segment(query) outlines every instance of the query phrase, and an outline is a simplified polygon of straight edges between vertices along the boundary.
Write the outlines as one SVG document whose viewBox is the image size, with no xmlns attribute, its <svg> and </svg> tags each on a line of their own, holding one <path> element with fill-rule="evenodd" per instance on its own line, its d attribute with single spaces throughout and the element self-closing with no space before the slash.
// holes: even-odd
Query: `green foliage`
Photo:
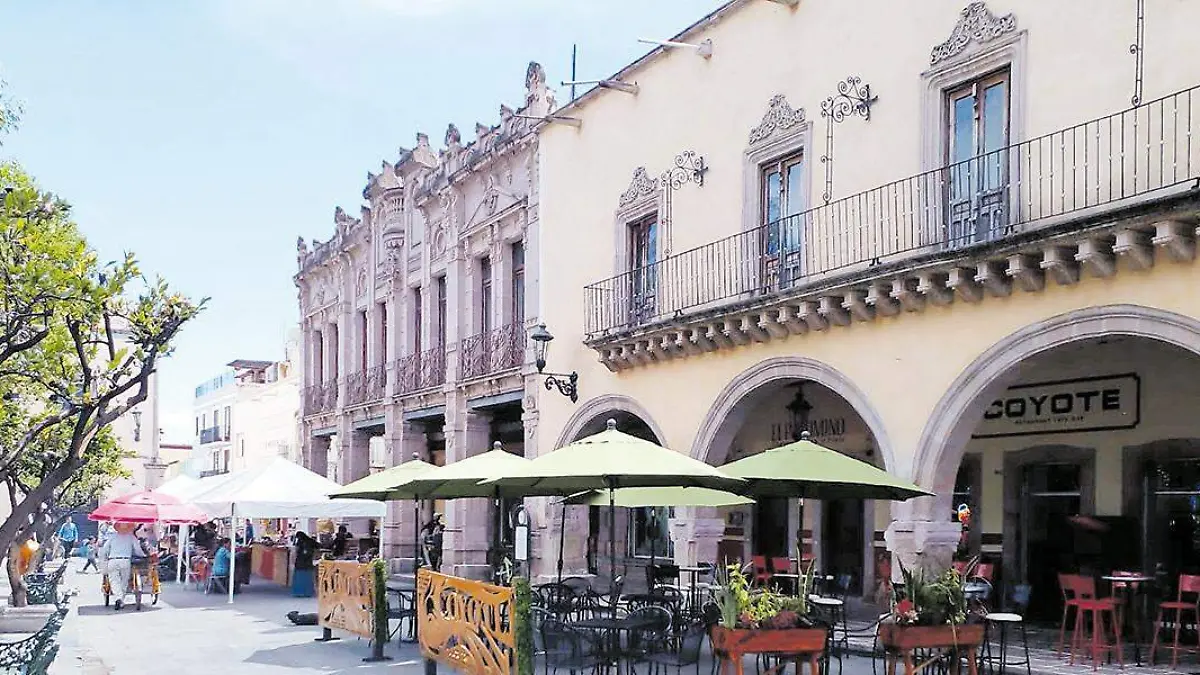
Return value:
<svg viewBox="0 0 1200 675">
<path fill-rule="evenodd" d="M 805 575 L 806 581 L 801 584 L 801 593 L 797 596 L 790 596 L 766 588 L 754 589 L 751 585 L 745 569 L 739 565 L 730 565 L 723 570 L 717 570 L 717 586 L 714 590 L 714 598 L 721 615 L 720 624 L 727 628 L 790 627 L 795 626 L 795 620 L 806 615 L 808 611 L 807 594 L 812 574 Z M 791 618 L 784 625 L 776 625 L 775 618 L 785 613 Z"/>
<path fill-rule="evenodd" d="M 388 640 L 389 628 L 386 581 L 388 577 L 388 570 L 385 562 L 382 558 L 377 558 L 370 563 L 373 581 L 373 592 L 374 636 L 373 641 L 378 651 Z"/>
<path fill-rule="evenodd" d="M 908 622 L 922 625 L 963 624 L 967 617 L 967 606 L 964 585 L 964 576 L 951 568 L 935 576 L 928 575 L 924 570 L 910 570 L 901 565 L 905 599 L 911 603 L 911 608 L 904 604 L 903 599 L 896 607 L 904 606 L 897 618 L 901 622 Z"/>
<path fill-rule="evenodd" d="M 24 111 L 22 102 L 11 95 L 6 81 L 0 78 L 0 145 L 4 144 L 2 138 L 4 134 L 15 130 L 19 125 Z"/>
<path fill-rule="evenodd" d="M 518 576 L 513 579 L 514 599 L 514 627 L 516 650 L 516 675 L 533 675 L 535 647 L 534 642 L 532 612 L 533 594 L 528 579 Z"/>
</svg>

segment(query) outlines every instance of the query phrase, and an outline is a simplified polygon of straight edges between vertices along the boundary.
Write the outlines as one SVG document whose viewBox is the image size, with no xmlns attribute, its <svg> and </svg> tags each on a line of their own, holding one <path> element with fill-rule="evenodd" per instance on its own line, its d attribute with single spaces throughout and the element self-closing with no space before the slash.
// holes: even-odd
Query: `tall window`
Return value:
<svg viewBox="0 0 1200 675">
<path fill-rule="evenodd" d="M 313 370 L 314 376 L 311 381 L 314 385 L 319 385 L 323 384 L 324 362 L 323 364 L 324 352 L 324 347 L 323 343 L 324 337 L 322 331 L 313 331 Z"/>
<path fill-rule="evenodd" d="M 946 103 L 946 157 L 949 196 L 947 234 L 948 243 L 953 246 L 968 245 L 1002 235 L 1007 219 L 1008 156 L 1005 149 L 1009 142 L 1009 108 L 1010 92 L 1009 71 L 1003 70 L 967 83 L 948 92 Z"/>
<path fill-rule="evenodd" d="M 227 405 L 224 409 L 223 422 L 223 439 L 227 441 L 230 437 L 231 423 L 231 407 Z"/>
<path fill-rule="evenodd" d="M 802 153 L 796 153 L 762 165 L 761 181 L 762 199 L 762 243 L 764 255 L 764 275 L 768 288 L 791 286 L 803 271 L 803 259 L 804 219 L 801 215 L 806 207 L 803 177 L 804 166 Z"/>
<path fill-rule="evenodd" d="M 423 295 L 421 286 L 414 289 L 413 296 L 414 310 L 413 314 L 414 318 L 413 332 L 414 338 L 414 349 L 413 353 L 421 353 L 423 350 L 422 331 L 423 317 Z"/>
<path fill-rule="evenodd" d="M 669 519 L 673 517 L 673 509 L 669 507 L 642 507 L 629 510 L 628 545 L 628 554 L 637 557 L 648 557 L 652 555 L 663 558 L 673 557 L 673 544 L 669 535 Z"/>
<path fill-rule="evenodd" d="M 523 326 L 525 315 L 525 251 L 522 241 L 512 244 L 511 250 L 512 270 L 512 287 L 511 292 L 512 304 L 511 311 L 512 323 Z"/>
<path fill-rule="evenodd" d="M 332 382 L 338 379 L 340 372 L 339 350 L 340 336 L 337 325 L 329 325 L 328 332 L 330 338 L 329 345 L 331 364 L 330 371 L 327 375 Z"/>
<path fill-rule="evenodd" d="M 388 320 L 387 307 L 386 303 L 378 303 L 378 312 L 380 324 L 379 333 L 379 356 L 379 364 L 386 364 L 388 359 Z"/>
<path fill-rule="evenodd" d="M 212 428 L 220 428 L 220 418 L 219 409 L 214 409 L 213 414 L 213 421 Z"/>
<path fill-rule="evenodd" d="M 485 256 L 480 259 L 479 265 L 480 281 L 480 315 L 479 320 L 480 332 L 485 334 L 491 331 L 493 305 L 492 298 L 492 266 L 490 257 Z"/>
<path fill-rule="evenodd" d="M 656 270 L 653 264 L 657 262 L 657 235 L 658 227 L 657 214 L 652 214 L 630 224 L 630 267 L 632 284 L 631 293 L 631 317 L 635 323 L 641 323 L 652 318 L 656 310 Z"/>
<path fill-rule="evenodd" d="M 196 428 L 196 433 L 197 437 L 200 433 L 201 429 L 201 418 L 196 416 L 195 420 Z"/>
<path fill-rule="evenodd" d="M 364 371 L 369 367 L 368 354 L 369 331 L 368 326 L 368 313 L 364 310 L 359 313 L 359 326 L 358 335 L 360 344 L 359 367 L 359 371 Z"/>
<path fill-rule="evenodd" d="M 447 283 L 445 276 L 440 276 L 436 280 L 437 318 L 437 340 L 436 345 L 439 349 L 444 348 L 446 344 L 447 328 Z"/>
</svg>

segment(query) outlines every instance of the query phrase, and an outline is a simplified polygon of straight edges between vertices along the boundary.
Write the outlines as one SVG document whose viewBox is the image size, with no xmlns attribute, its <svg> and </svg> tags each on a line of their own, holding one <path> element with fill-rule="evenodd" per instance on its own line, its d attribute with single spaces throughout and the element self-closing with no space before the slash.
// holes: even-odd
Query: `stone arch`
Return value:
<svg viewBox="0 0 1200 675">
<path fill-rule="evenodd" d="M 1031 357 L 1074 342 L 1110 336 L 1129 336 L 1164 342 L 1200 356 L 1200 321 L 1177 313 L 1141 306 L 1123 304 L 1091 307 L 1058 315 L 1021 329 L 1002 339 L 977 357 L 954 381 L 934 409 L 923 431 L 914 456 L 912 478 L 917 484 L 931 489 L 939 498 L 914 500 L 922 513 L 913 515 L 923 520 L 946 520 L 936 514 L 948 514 L 955 473 L 968 441 L 990 398 L 1007 388 L 1018 375 L 1016 367 Z"/>
<path fill-rule="evenodd" d="M 728 383 L 716 398 L 699 428 L 690 452 L 693 458 L 709 461 L 712 448 L 727 447 L 736 435 L 749 411 L 749 407 L 740 405 L 746 398 L 765 385 L 780 381 L 806 380 L 820 384 L 842 397 L 860 416 L 871 432 L 886 471 L 896 473 L 896 468 L 893 448 L 882 419 L 864 392 L 845 375 L 830 365 L 805 357 L 791 356 L 769 358 L 745 370 Z"/>
<path fill-rule="evenodd" d="M 583 403 L 567 421 L 558 438 L 554 447 L 558 448 L 576 440 L 581 436 L 586 426 L 595 421 L 598 417 L 616 412 L 622 412 L 638 418 L 648 426 L 660 443 L 665 443 L 666 439 L 662 429 L 645 408 L 633 398 L 618 394 L 606 394 L 589 399 Z"/>
</svg>

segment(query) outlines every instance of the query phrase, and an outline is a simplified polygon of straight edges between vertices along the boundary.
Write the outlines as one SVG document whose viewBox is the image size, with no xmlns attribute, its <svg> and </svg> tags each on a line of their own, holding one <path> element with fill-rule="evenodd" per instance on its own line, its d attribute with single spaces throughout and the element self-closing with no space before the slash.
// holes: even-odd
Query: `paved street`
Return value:
<svg viewBox="0 0 1200 675">
<path fill-rule="evenodd" d="M 415 675 L 424 671 L 412 645 L 398 649 L 394 642 L 387 645 L 387 654 L 395 660 L 381 664 L 363 664 L 361 658 L 369 654 L 368 642 L 351 637 L 327 644 L 312 641 L 321 634 L 316 627 L 295 627 L 284 617 L 289 610 L 315 611 L 315 599 L 294 599 L 282 588 L 275 589 L 259 579 L 238 596 L 235 605 L 228 605 L 225 596 L 209 595 L 171 583 L 163 583 L 163 596 L 157 605 L 136 613 L 131 606 L 119 613 L 103 606 L 99 575 L 70 572 L 64 585 L 79 588 L 80 594 L 72 600 L 72 611 L 62 631 L 62 650 L 51 671 L 55 675 L 74 675 L 200 673 L 292 674 L 389 672 Z"/>
</svg>

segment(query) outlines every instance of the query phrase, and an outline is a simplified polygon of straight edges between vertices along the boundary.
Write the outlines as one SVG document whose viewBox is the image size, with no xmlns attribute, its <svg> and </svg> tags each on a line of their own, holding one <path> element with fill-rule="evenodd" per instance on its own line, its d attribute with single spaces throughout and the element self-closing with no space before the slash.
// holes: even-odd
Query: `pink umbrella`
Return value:
<svg viewBox="0 0 1200 675">
<path fill-rule="evenodd" d="M 144 491 L 118 497 L 103 504 L 89 514 L 89 519 L 95 521 L 113 522 L 187 524 L 205 522 L 210 519 L 206 513 L 193 505 L 181 503 L 175 496 L 149 491 Z"/>
</svg>

